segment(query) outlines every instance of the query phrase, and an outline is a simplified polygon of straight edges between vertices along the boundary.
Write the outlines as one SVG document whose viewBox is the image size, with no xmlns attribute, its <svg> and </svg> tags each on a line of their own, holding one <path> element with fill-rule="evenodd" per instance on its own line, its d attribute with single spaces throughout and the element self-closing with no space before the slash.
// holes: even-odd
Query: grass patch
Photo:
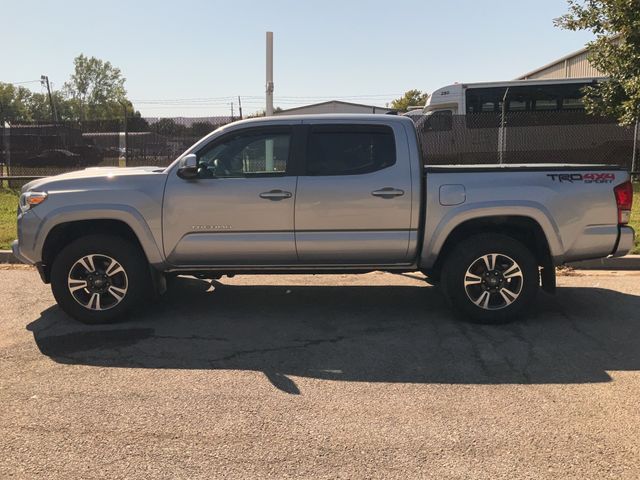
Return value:
<svg viewBox="0 0 640 480">
<path fill-rule="evenodd" d="M 16 215 L 18 203 L 18 192 L 16 191 L 5 189 L 0 189 L 0 249 L 10 249 L 11 242 L 17 238 L 17 234 Z"/>
</svg>

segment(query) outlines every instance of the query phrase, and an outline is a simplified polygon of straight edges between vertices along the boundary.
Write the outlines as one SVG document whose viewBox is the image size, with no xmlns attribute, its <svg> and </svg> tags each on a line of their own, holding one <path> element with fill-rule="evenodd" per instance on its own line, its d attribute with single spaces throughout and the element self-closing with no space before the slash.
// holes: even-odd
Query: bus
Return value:
<svg viewBox="0 0 640 480">
<path fill-rule="evenodd" d="M 422 114 L 429 115 L 435 113 L 453 114 L 453 115 L 495 112 L 503 112 L 503 105 L 506 112 L 525 111 L 575 111 L 584 109 L 583 98 L 583 87 L 597 84 L 603 78 L 579 78 L 573 79 L 539 80 L 524 80 L 463 84 L 457 83 L 437 89 L 429 96 Z"/>
<path fill-rule="evenodd" d="M 428 98 L 420 119 L 414 116 L 421 137 L 425 158 L 432 163 L 539 163 L 543 162 L 562 163 L 615 163 L 626 165 L 633 154 L 633 136 L 630 129 L 618 126 L 616 120 L 587 114 L 584 107 L 584 87 L 596 85 L 603 77 L 545 80 L 524 80 L 462 84 L 458 83 L 436 89 Z"/>
</svg>

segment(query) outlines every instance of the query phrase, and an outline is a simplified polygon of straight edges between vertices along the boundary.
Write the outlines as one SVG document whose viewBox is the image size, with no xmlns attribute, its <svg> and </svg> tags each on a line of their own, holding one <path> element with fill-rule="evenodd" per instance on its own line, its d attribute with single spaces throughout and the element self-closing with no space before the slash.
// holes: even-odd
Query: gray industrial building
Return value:
<svg viewBox="0 0 640 480">
<path fill-rule="evenodd" d="M 591 65 L 587 57 L 587 47 L 579 50 L 529 72 L 517 78 L 517 80 L 567 79 L 574 78 L 602 77 L 604 74 Z M 610 41 L 617 42 L 618 37 L 614 36 Z"/>
</svg>

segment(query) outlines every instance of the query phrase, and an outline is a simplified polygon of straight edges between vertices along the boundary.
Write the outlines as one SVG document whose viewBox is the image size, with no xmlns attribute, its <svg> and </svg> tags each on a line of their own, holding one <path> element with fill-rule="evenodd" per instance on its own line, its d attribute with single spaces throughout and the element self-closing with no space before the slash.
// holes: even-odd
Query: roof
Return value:
<svg viewBox="0 0 640 480">
<path fill-rule="evenodd" d="M 472 87 L 503 86 L 519 86 L 553 84 L 562 84 L 581 83 L 604 79 L 605 77 L 596 76 L 594 77 L 567 78 L 553 79 L 520 79 L 504 81 L 490 82 L 481 82 L 460 84 L 464 88 Z"/>
<path fill-rule="evenodd" d="M 589 48 L 585 46 L 585 47 L 573 52 L 566 55 L 524 74 L 516 78 L 516 80 L 521 80 L 538 73 L 566 60 L 576 57 L 585 53 Z M 610 37 L 610 40 L 617 41 L 621 34 L 615 34 Z"/>
<path fill-rule="evenodd" d="M 337 100 L 330 100 L 328 101 L 305 105 L 282 110 L 277 114 L 280 114 L 306 108 L 314 107 L 331 104 L 339 104 L 344 105 L 364 107 L 372 109 L 378 109 L 390 111 L 394 111 L 394 109 L 388 107 L 384 107 L 372 105 L 362 104 Z"/>
<path fill-rule="evenodd" d="M 282 124 L 289 125 L 300 124 L 304 122 L 311 122 L 316 121 L 327 122 L 349 122 L 354 123 L 359 122 L 374 123 L 409 122 L 413 123 L 411 119 L 405 116 L 393 115 L 367 114 L 339 114 L 332 113 L 328 114 L 310 114 L 288 115 L 277 115 L 266 117 L 259 117 L 236 121 L 221 127 L 216 132 L 225 130 L 229 131 L 246 126 L 255 124 L 276 125 Z"/>
</svg>

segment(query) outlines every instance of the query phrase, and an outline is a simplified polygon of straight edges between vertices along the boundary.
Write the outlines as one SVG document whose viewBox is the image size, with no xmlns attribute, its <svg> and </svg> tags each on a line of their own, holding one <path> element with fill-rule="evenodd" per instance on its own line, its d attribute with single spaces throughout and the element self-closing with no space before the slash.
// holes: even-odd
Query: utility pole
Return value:
<svg viewBox="0 0 640 480">
<path fill-rule="evenodd" d="M 238 96 L 238 100 L 239 116 L 240 120 L 244 119 L 243 118 L 242 109 L 241 100 L 240 96 Z"/>
<path fill-rule="evenodd" d="M 265 116 L 273 116 L 273 94 L 274 90 L 273 73 L 273 32 L 266 32 L 266 103 Z"/>
<path fill-rule="evenodd" d="M 231 113 L 231 120 L 233 123 L 234 119 L 234 106 L 233 102 L 230 103 Z"/>
<path fill-rule="evenodd" d="M 47 88 L 48 96 L 51 110 L 52 118 L 52 119 L 54 123 L 58 123 L 58 118 L 54 103 L 52 97 L 50 85 L 49 81 L 48 76 L 44 75 L 41 75 L 41 84 Z"/>
</svg>

